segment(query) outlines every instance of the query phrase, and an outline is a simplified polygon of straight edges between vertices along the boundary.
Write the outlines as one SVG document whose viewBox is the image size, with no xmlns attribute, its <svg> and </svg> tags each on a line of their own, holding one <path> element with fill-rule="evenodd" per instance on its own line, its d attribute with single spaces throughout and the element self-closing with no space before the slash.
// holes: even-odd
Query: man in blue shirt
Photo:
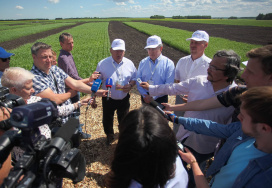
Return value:
<svg viewBox="0 0 272 188">
<path fill-rule="evenodd" d="M 206 175 L 208 176 L 212 175 L 213 177 L 211 183 L 212 187 L 228 188 L 229 187 L 271 187 L 272 179 L 272 122 L 271 118 L 272 114 L 272 86 L 264 86 L 262 87 L 255 87 L 250 89 L 241 95 L 240 99 L 242 103 L 238 117 L 240 121 L 227 125 L 222 125 L 212 121 L 190 118 L 174 117 L 175 122 L 183 125 L 187 129 L 194 132 L 226 139 L 226 142 L 215 157 L 215 159 L 209 168 Z M 179 152 L 182 158 L 191 165 L 194 172 L 197 187 L 200 186 L 208 185 L 194 157 L 188 149 L 186 149 L 187 153 Z"/>
<path fill-rule="evenodd" d="M 175 67 L 173 61 L 168 58 L 167 57 L 162 55 L 162 53 L 163 45 L 160 37 L 155 35 L 151 36 L 147 39 L 147 44 L 145 48 L 147 51 L 149 56 L 145 58 L 140 62 L 137 73 L 137 79 L 140 78 L 143 82 L 147 82 L 151 85 L 169 84 L 174 82 L 175 71 Z M 156 96 L 150 97 L 148 91 L 143 88 L 139 86 L 139 83 L 137 83 L 137 87 L 139 92 L 140 92 L 142 98 L 142 102 L 146 103 L 150 103 L 151 100 L 154 100 L 160 103 L 163 103 L 168 102 L 168 95 Z"/>
</svg>

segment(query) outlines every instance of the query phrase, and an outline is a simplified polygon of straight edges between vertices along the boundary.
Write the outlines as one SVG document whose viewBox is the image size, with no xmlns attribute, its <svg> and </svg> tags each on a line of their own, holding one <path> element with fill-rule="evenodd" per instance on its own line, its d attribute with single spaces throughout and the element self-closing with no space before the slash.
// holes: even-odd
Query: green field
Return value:
<svg viewBox="0 0 272 188">
<path fill-rule="evenodd" d="M 189 46 L 187 41 L 184 39 L 192 37 L 191 36 L 192 32 L 187 31 L 178 29 L 170 28 L 167 27 L 150 24 L 138 22 L 124 22 L 125 24 L 138 30 L 149 35 L 157 35 L 161 37 L 164 43 L 168 44 L 168 45 L 180 50 L 189 54 L 190 52 Z M 231 49 L 241 56 L 242 61 L 246 61 L 248 59 L 245 55 L 248 50 L 255 48 L 260 47 L 260 45 L 254 45 L 246 43 L 238 42 L 216 37 L 210 37 L 210 39 L 209 44 L 213 44 L 208 46 L 209 47 L 205 50 L 205 54 L 209 57 L 211 57 L 217 52 L 215 51 L 226 49 L 228 50 Z"/>
<path fill-rule="evenodd" d="M 73 53 L 78 68 L 79 74 L 83 77 L 88 77 L 95 69 L 98 62 L 104 58 L 110 55 L 109 51 L 110 45 L 108 30 L 108 21 L 122 21 L 127 25 L 149 35 L 158 35 L 162 38 L 163 42 L 177 49 L 189 54 L 189 48 L 188 44 L 184 39 L 191 37 L 191 32 L 172 28 L 132 21 L 137 20 L 151 20 L 146 18 L 129 18 L 125 19 L 88 19 L 52 20 L 4 21 L 0 21 L 0 42 L 7 41 L 21 37 L 64 26 L 74 24 L 77 22 L 87 22 L 84 24 L 65 31 L 72 34 L 74 38 L 75 46 Z M 210 44 L 206 50 L 205 54 L 211 58 L 217 50 L 228 49 L 232 49 L 240 55 L 243 62 L 248 59 L 245 56 L 246 52 L 253 48 L 259 47 L 261 45 L 254 45 L 240 42 L 232 41 L 222 38 L 210 37 Z M 255 20 L 224 20 L 220 19 L 216 20 L 192 20 L 164 19 L 160 21 L 190 22 L 197 23 L 217 24 L 240 25 L 262 26 L 271 27 L 272 25 L 272 21 L 270 20 L 263 21 Z M 16 54 L 12 59 L 12 63 L 11 66 L 19 66 L 30 70 L 32 66 L 32 59 L 30 49 L 33 44 L 32 42 L 11 51 Z M 50 44 L 57 53 L 58 56 L 60 46 L 58 40 L 60 33 L 38 40 Z"/>
<path fill-rule="evenodd" d="M 77 62 L 77 67 L 80 75 L 84 78 L 89 77 L 91 72 L 93 72 L 96 68 L 97 63 L 104 58 L 110 55 L 109 51 L 110 43 L 108 33 L 108 22 L 97 22 L 95 23 L 87 23 L 73 28 L 65 31 L 71 33 L 74 38 L 74 42 L 75 46 L 73 51 L 75 62 Z M 30 43 L 10 51 L 16 54 L 12 59 L 11 66 L 18 66 L 30 70 L 33 64 L 33 60 L 32 60 L 30 48 L 35 43 Z M 58 57 L 60 47 L 61 49 L 58 39 L 59 36 L 62 32 L 39 40 L 38 41 L 46 43 L 51 45 L 54 51 L 56 51 Z"/>
</svg>

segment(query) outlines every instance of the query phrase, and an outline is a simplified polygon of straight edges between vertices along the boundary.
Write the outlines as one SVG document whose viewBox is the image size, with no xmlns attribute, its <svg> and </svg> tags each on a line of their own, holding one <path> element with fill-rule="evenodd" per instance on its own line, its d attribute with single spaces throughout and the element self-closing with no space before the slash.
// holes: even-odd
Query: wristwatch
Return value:
<svg viewBox="0 0 272 188">
<path fill-rule="evenodd" d="M 78 108 L 80 108 L 82 106 L 81 101 L 78 101 Z"/>
</svg>

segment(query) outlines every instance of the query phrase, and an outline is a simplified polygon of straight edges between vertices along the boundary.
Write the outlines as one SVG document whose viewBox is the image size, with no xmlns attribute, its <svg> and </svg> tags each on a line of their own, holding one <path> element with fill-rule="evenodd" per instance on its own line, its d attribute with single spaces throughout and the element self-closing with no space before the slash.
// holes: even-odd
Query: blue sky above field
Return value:
<svg viewBox="0 0 272 188">
<path fill-rule="evenodd" d="M 243 17 L 255 17 L 260 13 L 266 14 L 272 12 L 272 0 L 4 0 L 0 0 L 1 8 L 0 19 L 22 19 L 45 18 L 49 19 L 62 18 L 102 17 L 149 17 L 153 15 L 162 15 L 169 17 L 180 15 L 182 16 L 193 15 L 210 15 L 213 17 L 228 17 L 232 16 Z"/>
</svg>

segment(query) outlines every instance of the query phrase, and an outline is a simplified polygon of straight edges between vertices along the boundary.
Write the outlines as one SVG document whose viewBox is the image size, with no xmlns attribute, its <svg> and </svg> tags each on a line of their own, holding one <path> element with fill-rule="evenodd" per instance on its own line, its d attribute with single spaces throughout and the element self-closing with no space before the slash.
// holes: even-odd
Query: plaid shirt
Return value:
<svg viewBox="0 0 272 188">
<path fill-rule="evenodd" d="M 31 71 L 35 76 L 33 80 L 33 87 L 35 90 L 36 91 L 32 94 L 34 95 L 38 95 L 36 94 L 40 93 L 48 88 L 50 88 L 54 93 L 59 94 L 65 93 L 65 80 L 68 76 L 63 70 L 56 66 L 52 66 L 49 71 L 49 74 L 44 73 L 44 72 L 39 69 L 34 65 L 33 66 L 31 70 Z M 72 104 L 70 98 L 63 103 L 58 106 L 60 106 Z M 67 120 L 68 116 L 63 116 L 61 117 L 63 121 L 64 122 Z M 56 84 L 55 82 L 56 79 Z"/>
</svg>

